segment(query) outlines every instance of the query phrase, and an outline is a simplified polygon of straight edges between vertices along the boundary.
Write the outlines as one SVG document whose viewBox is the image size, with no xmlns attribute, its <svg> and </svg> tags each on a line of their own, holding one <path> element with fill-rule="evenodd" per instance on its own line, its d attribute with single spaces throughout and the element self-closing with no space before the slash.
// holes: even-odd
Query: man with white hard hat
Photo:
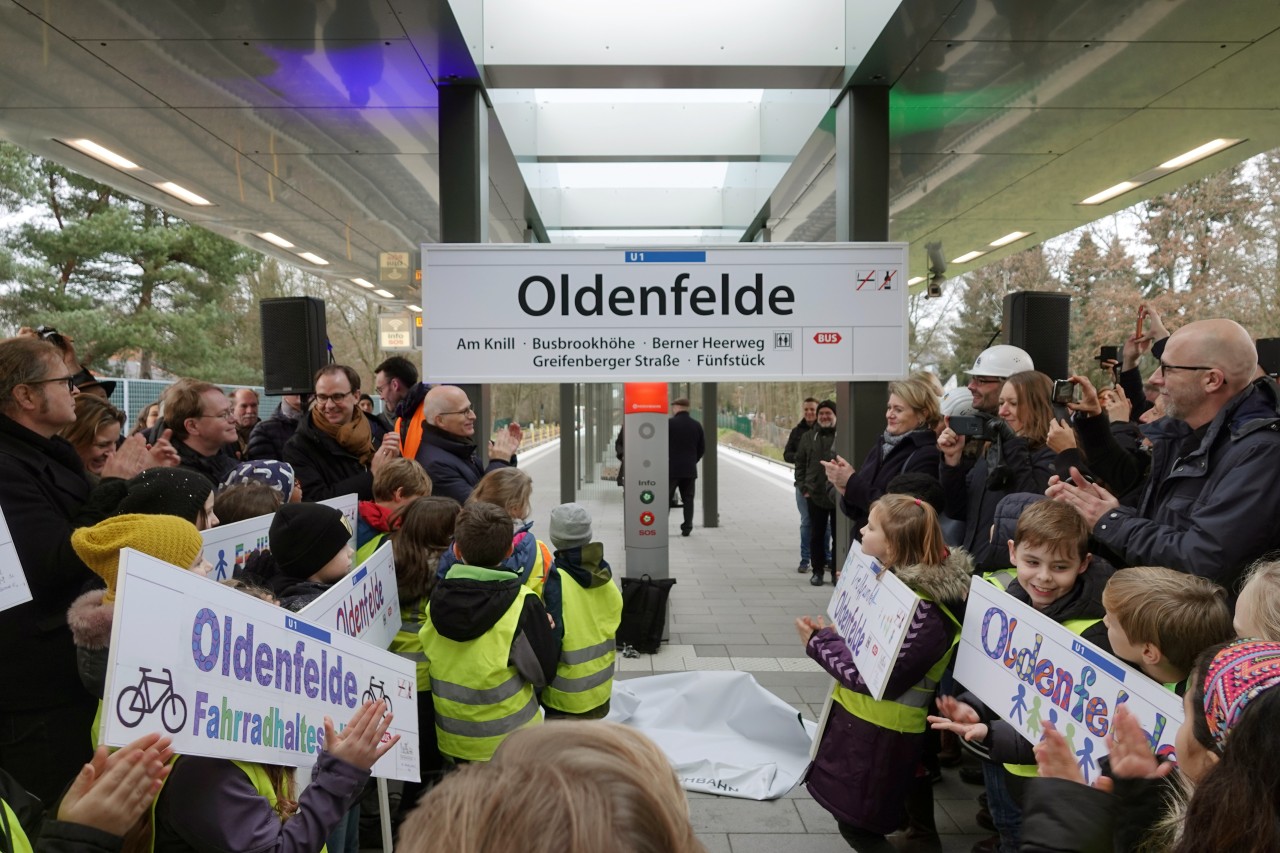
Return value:
<svg viewBox="0 0 1280 853">
<path fill-rule="evenodd" d="M 990 415 L 997 413 L 999 393 L 1006 379 L 1013 374 L 1034 369 L 1034 364 L 1028 353 L 1016 346 L 1002 344 L 987 348 L 979 355 L 969 371 L 970 379 L 967 387 L 972 395 L 973 406 L 977 411 Z"/>
</svg>

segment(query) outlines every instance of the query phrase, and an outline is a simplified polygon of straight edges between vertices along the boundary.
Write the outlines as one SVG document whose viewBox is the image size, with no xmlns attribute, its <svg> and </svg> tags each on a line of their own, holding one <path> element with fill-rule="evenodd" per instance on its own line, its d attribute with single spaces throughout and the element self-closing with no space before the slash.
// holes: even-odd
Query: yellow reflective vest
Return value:
<svg viewBox="0 0 1280 853">
<path fill-rule="evenodd" d="M 515 599 L 503 615 L 487 632 L 473 640 L 456 641 L 443 636 L 435 628 L 428 605 L 420 635 L 422 647 L 430 666 L 430 687 L 435 711 L 438 746 L 443 756 L 470 761 L 488 761 L 504 739 L 519 728 L 542 723 L 541 711 L 532 684 L 509 662 L 511 649 L 526 596 L 536 594 L 526 586 L 521 586 Z"/>
<path fill-rule="evenodd" d="M 425 596 L 419 599 L 401 602 L 401 612 L 402 626 L 392 640 L 388 650 L 415 663 L 417 688 L 420 693 L 430 690 L 430 670 L 428 660 L 424 652 L 420 632 L 426 621 L 426 615 L 429 597 Z"/>
<path fill-rule="evenodd" d="M 572 714 L 585 714 L 603 705 L 610 699 L 614 670 L 616 641 L 615 636 L 621 618 L 622 598 L 618 587 L 611 581 L 589 588 L 583 588 L 568 572 L 557 568 L 559 575 L 564 633 L 556 676 L 542 694 L 542 702 L 546 707 Z"/>
<path fill-rule="evenodd" d="M 4 823 L 3 827 L 5 839 L 7 840 L 6 849 L 15 853 L 33 853 L 33 847 L 19 821 L 16 815 L 7 802 L 0 798 L 0 810 Z"/>
</svg>

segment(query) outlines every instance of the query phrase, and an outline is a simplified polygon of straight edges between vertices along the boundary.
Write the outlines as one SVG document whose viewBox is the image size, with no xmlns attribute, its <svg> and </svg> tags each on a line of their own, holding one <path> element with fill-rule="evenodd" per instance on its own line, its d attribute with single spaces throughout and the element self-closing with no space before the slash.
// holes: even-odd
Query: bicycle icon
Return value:
<svg viewBox="0 0 1280 853">
<path fill-rule="evenodd" d="M 392 703 L 391 698 L 385 693 L 385 681 L 376 681 L 371 675 L 369 687 L 363 693 L 361 697 L 361 702 L 375 702 L 381 700 L 385 702 L 387 715 L 392 712 Z"/>
<path fill-rule="evenodd" d="M 120 693 L 117 702 L 117 718 L 126 728 L 135 728 L 148 715 L 159 709 L 163 726 L 168 732 L 176 734 L 184 727 L 187 716 L 187 707 L 184 699 L 174 691 L 171 669 L 163 668 L 166 677 L 150 676 L 151 668 L 139 667 L 141 678 L 139 684 L 127 688 Z M 151 684 L 164 686 L 163 690 L 153 701 Z"/>
</svg>

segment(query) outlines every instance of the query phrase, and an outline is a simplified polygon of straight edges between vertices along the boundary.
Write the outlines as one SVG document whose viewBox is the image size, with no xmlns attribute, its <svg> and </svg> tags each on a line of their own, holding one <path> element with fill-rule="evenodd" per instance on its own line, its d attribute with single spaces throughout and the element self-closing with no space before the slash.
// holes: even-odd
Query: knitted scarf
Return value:
<svg viewBox="0 0 1280 853">
<path fill-rule="evenodd" d="M 368 420 L 358 408 L 353 413 L 353 419 L 345 424 L 337 425 L 329 424 L 317 407 L 311 409 L 311 424 L 318 430 L 334 439 L 341 447 L 356 457 L 362 465 L 368 466 L 373 455 L 372 436 Z"/>
</svg>

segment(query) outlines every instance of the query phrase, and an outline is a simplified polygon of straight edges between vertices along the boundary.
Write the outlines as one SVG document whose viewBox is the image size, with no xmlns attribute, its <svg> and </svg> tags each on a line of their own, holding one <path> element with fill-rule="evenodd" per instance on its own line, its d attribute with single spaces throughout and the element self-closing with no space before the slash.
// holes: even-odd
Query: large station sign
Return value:
<svg viewBox="0 0 1280 853">
<path fill-rule="evenodd" d="M 872 380 L 897 379 L 907 374 L 907 245 L 899 243 L 867 244 L 746 244 L 689 249 L 423 244 L 424 376 L 427 382 L 703 381 Z"/>
</svg>

